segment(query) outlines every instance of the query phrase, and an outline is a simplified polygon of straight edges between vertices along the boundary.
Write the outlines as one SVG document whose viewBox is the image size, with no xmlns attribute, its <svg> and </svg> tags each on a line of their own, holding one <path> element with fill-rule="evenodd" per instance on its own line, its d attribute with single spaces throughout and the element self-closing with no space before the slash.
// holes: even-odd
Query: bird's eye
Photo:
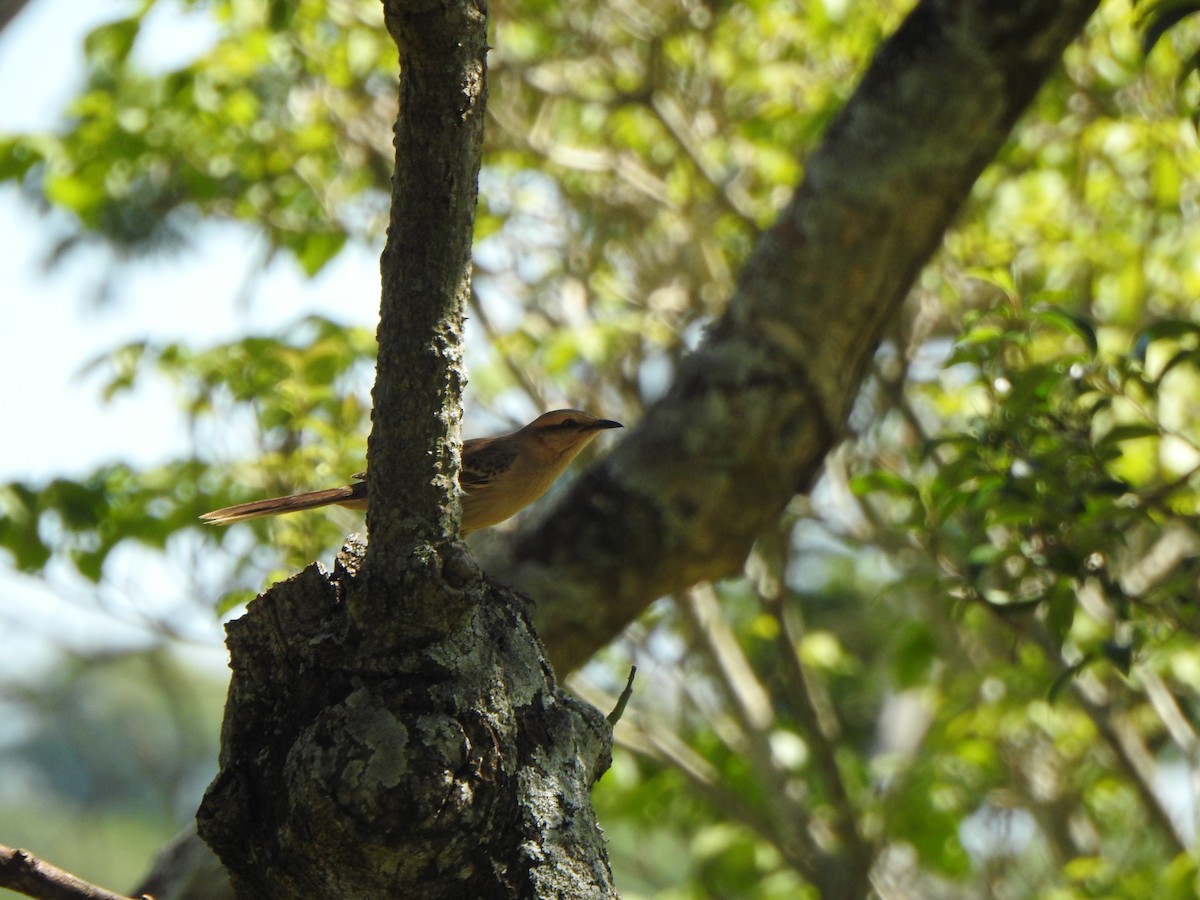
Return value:
<svg viewBox="0 0 1200 900">
<path fill-rule="evenodd" d="M 559 427 L 564 428 L 571 428 L 578 427 L 579 424 L 578 421 L 572 418 L 562 420 L 559 424 Z"/>
</svg>

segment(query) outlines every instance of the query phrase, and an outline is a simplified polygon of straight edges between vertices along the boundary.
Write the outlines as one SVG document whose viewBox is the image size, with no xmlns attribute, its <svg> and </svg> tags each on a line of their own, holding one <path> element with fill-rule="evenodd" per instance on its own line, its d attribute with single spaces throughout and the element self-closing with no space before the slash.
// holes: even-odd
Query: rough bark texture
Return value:
<svg viewBox="0 0 1200 900">
<path fill-rule="evenodd" d="M 338 898 L 582 898 L 614 896 L 608 862 L 587 793 L 608 764 L 611 730 L 601 713 L 558 692 L 523 599 L 485 580 L 455 535 L 463 300 L 469 287 L 469 258 L 482 137 L 487 18 L 481 2 L 389 2 L 384 16 L 401 52 L 401 108 L 396 130 L 397 165 L 388 242 L 381 262 L 383 289 L 373 427 L 369 449 L 369 553 L 360 542 L 347 546 L 332 577 L 316 565 L 269 590 L 227 627 L 233 673 L 222 732 L 220 770 L 197 813 L 198 832 L 225 864 L 239 897 Z"/>
<path fill-rule="evenodd" d="M 569 898 L 614 896 L 602 838 L 588 799 L 589 788 L 609 764 L 610 729 L 602 713 L 559 692 L 531 627 L 527 602 L 494 584 L 478 582 L 458 586 L 483 595 L 459 630 L 445 640 L 383 657 L 373 655 L 346 612 L 345 597 L 356 589 L 364 548 L 357 542 L 347 545 L 332 576 L 315 564 L 253 601 L 244 617 L 227 626 L 233 673 L 223 732 L 219 776 L 210 787 L 198 815 L 199 832 L 228 867 L 239 897 Z"/>
<path fill-rule="evenodd" d="M 487 570 L 538 600 L 536 625 L 560 674 L 580 666 L 659 597 L 702 580 L 716 580 L 738 572 L 755 538 L 797 492 L 809 488 L 827 451 L 835 444 L 879 342 L 919 271 L 935 251 L 975 181 L 1098 3 L 1094 0 L 924 0 L 880 50 L 856 92 L 807 162 L 804 182 L 749 258 L 729 308 L 698 351 L 685 361 L 671 390 L 603 463 L 585 473 L 550 511 L 482 559 Z"/>
<path fill-rule="evenodd" d="M 454 617 L 409 588 L 437 566 L 432 558 L 426 571 L 412 565 L 411 553 L 430 558 L 428 545 L 443 542 L 458 532 L 457 481 L 460 447 L 463 310 L 470 286 L 470 257 L 486 101 L 486 8 L 480 0 L 441 2 L 388 0 L 384 5 L 386 24 L 399 49 L 401 69 L 399 113 L 395 128 L 396 162 L 387 242 L 381 260 L 382 291 L 378 358 L 368 459 L 369 507 L 366 524 L 372 539 L 367 568 L 380 587 L 362 598 L 362 615 L 370 619 L 395 613 L 400 605 L 413 628 L 447 629 Z"/>
</svg>

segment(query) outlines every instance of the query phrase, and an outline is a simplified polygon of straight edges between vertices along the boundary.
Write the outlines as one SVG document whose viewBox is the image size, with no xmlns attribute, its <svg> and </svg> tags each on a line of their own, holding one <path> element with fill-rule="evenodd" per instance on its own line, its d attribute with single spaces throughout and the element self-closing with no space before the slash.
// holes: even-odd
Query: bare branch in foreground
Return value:
<svg viewBox="0 0 1200 900">
<path fill-rule="evenodd" d="M 129 895 L 117 894 L 83 880 L 38 858 L 27 851 L 0 845 L 0 887 L 43 900 L 130 900 Z M 149 900 L 144 895 L 142 900 Z"/>
<path fill-rule="evenodd" d="M 634 678 L 637 670 L 636 666 L 631 665 L 626 685 L 619 696 L 617 701 L 612 711 L 608 714 L 607 719 L 610 725 L 615 726 L 623 715 L 628 702 L 632 695 Z"/>
</svg>

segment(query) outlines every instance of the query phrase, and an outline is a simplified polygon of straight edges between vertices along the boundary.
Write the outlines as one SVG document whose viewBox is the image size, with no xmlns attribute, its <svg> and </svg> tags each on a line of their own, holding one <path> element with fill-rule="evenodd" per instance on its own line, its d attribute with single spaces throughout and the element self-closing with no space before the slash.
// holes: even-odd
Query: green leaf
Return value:
<svg viewBox="0 0 1200 900">
<path fill-rule="evenodd" d="M 1132 645 L 1110 640 L 1103 643 L 1103 655 L 1125 676 L 1129 676 L 1133 657 L 1133 649 Z"/>
<path fill-rule="evenodd" d="M 1159 0 L 1148 6 L 1142 18 L 1141 25 L 1143 33 L 1142 48 L 1143 54 L 1148 55 L 1160 39 L 1165 33 L 1184 19 L 1200 10 L 1200 4 L 1191 0 Z"/>
<path fill-rule="evenodd" d="M 1095 661 L 1096 657 L 1092 655 L 1088 655 L 1078 662 L 1064 669 L 1052 682 L 1047 692 L 1047 700 L 1052 703 L 1056 701 L 1063 688 L 1067 686 L 1073 678 L 1081 672 L 1086 666 Z"/>
<path fill-rule="evenodd" d="M 920 492 L 914 484 L 894 473 L 881 470 L 877 470 L 857 476 L 850 479 L 849 486 L 854 493 L 862 497 L 873 492 L 878 492 L 911 499 L 920 500 Z"/>
<path fill-rule="evenodd" d="M 86 484 L 66 479 L 56 479 L 42 492 L 41 501 L 43 508 L 50 508 L 58 512 L 67 527 L 76 531 L 95 527 L 104 517 L 107 506 L 104 489 L 94 484 Z"/>
<path fill-rule="evenodd" d="M 224 616 L 237 607 L 247 604 L 257 596 L 257 592 L 249 589 L 238 590 L 232 591 L 222 596 L 216 605 L 216 614 L 219 616 Z"/>
<path fill-rule="evenodd" d="M 979 544 L 971 548 L 967 555 L 967 560 L 972 566 L 981 567 L 992 565 L 1006 557 L 1010 551 L 1006 548 L 988 542 Z"/>
<path fill-rule="evenodd" d="M 51 557 L 53 549 L 40 537 L 37 493 L 19 482 L 0 487 L 0 546 L 9 551 L 18 570 L 27 573 L 40 572 Z"/>
<path fill-rule="evenodd" d="M 0 181 L 14 181 L 22 179 L 33 166 L 45 159 L 43 149 L 37 146 L 37 141 L 13 137 L 0 138 Z"/>
<path fill-rule="evenodd" d="M 344 247 L 348 236 L 344 231 L 319 231 L 283 236 L 283 244 L 292 250 L 306 275 L 311 278 L 318 274 L 330 260 L 334 258 Z"/>
<path fill-rule="evenodd" d="M 918 687 L 926 682 L 931 668 L 937 662 L 937 643 L 929 628 L 914 622 L 905 627 L 897 637 L 893 654 L 891 670 L 898 686 L 903 688 Z"/>
<path fill-rule="evenodd" d="M 1200 348 L 1191 348 L 1179 352 L 1173 355 L 1165 364 L 1155 380 L 1156 384 L 1161 384 L 1166 375 L 1175 368 L 1180 365 L 1189 365 L 1194 368 L 1200 368 Z"/>
<path fill-rule="evenodd" d="M 1069 312 L 1061 308 L 1048 304 L 1040 304 L 1034 307 L 1034 314 L 1039 320 L 1053 325 L 1063 330 L 1077 334 L 1083 339 L 1091 355 L 1095 356 L 1099 350 L 1097 336 L 1094 323 L 1086 317 Z"/>
<path fill-rule="evenodd" d="M 1200 324 L 1189 320 L 1181 319 L 1162 319 L 1138 332 L 1134 346 L 1134 355 L 1137 360 L 1144 364 L 1148 348 L 1152 343 L 1165 339 L 1175 339 L 1192 336 L 1200 336 Z"/>
<path fill-rule="evenodd" d="M 1051 592 L 1047 600 L 1047 609 L 1046 624 L 1052 638 L 1057 646 L 1061 647 L 1070 631 L 1074 621 L 1077 609 L 1077 602 L 1073 591 L 1060 581 Z"/>
<path fill-rule="evenodd" d="M 93 64 L 113 65 L 125 62 L 132 49 L 141 25 L 140 16 L 118 20 L 98 26 L 86 35 L 84 42 L 85 52 Z"/>
<path fill-rule="evenodd" d="M 1128 441 L 1149 438 L 1161 438 L 1161 430 L 1157 425 L 1133 423 L 1134 424 L 1117 425 L 1107 431 L 1097 442 L 1098 449 Z"/>
<path fill-rule="evenodd" d="M 281 32 L 286 30 L 293 20 L 297 4 L 292 0 L 269 0 L 268 7 L 268 27 L 275 32 Z"/>
</svg>

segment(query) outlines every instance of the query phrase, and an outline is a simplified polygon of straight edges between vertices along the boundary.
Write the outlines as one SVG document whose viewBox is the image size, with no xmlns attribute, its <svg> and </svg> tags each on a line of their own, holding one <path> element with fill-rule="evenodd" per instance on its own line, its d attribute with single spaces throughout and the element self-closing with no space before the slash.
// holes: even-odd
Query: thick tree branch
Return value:
<svg viewBox="0 0 1200 900">
<path fill-rule="evenodd" d="M 796 493 L 810 487 L 825 454 L 834 445 L 878 343 L 920 269 L 933 254 L 978 177 L 1093 10 L 1098 0 L 924 0 L 880 50 L 857 90 L 806 165 L 806 179 L 748 260 L 731 304 L 702 347 L 686 360 L 671 391 L 608 459 L 578 480 L 557 505 L 486 561 L 488 568 L 538 599 L 537 625 L 560 672 L 574 669 L 617 634 L 656 598 L 700 581 L 723 578 L 739 570 L 753 541 Z"/>
</svg>

